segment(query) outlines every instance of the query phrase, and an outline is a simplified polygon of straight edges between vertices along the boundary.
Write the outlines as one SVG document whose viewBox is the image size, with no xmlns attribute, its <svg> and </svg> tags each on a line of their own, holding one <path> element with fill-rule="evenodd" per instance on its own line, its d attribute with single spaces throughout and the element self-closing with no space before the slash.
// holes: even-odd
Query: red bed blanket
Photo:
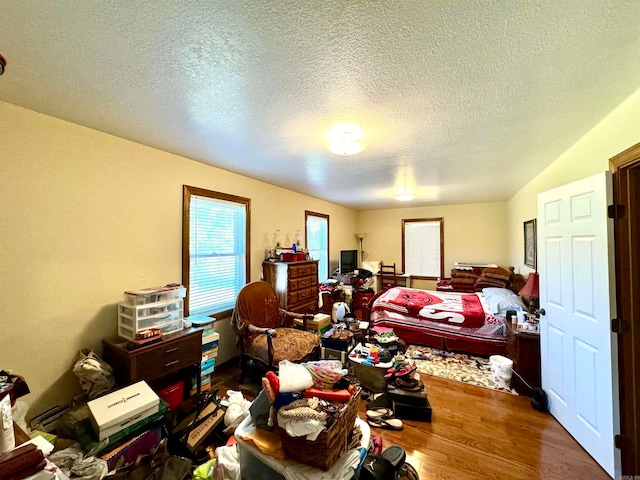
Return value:
<svg viewBox="0 0 640 480">
<path fill-rule="evenodd" d="M 371 313 L 387 311 L 397 312 L 416 319 L 452 325 L 465 328 L 479 328 L 485 324 L 485 313 L 482 303 L 476 294 L 464 294 L 448 292 L 436 292 L 399 287 L 389 289 L 375 301 Z"/>
</svg>

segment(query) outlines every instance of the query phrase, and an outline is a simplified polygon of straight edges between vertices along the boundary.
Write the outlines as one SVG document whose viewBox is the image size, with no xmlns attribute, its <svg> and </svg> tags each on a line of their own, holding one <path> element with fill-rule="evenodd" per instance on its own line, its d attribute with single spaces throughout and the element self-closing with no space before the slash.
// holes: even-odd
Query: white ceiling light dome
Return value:
<svg viewBox="0 0 640 480">
<path fill-rule="evenodd" d="M 327 143 L 326 148 L 331 152 L 337 155 L 345 156 L 358 154 L 367 146 L 363 141 L 364 137 L 364 133 L 358 126 L 353 123 L 347 122 L 337 122 L 326 134 Z"/>
</svg>

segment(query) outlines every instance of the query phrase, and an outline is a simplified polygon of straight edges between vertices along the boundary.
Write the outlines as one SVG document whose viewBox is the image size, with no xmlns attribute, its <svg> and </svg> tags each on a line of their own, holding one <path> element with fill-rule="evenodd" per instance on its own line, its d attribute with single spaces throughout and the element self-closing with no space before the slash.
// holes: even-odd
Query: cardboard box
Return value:
<svg viewBox="0 0 640 480">
<path fill-rule="evenodd" d="M 211 402 L 203 409 L 197 420 L 200 420 L 206 417 L 209 417 L 193 428 L 188 437 L 186 443 L 188 448 L 192 451 L 200 445 L 206 438 L 223 420 L 226 411 L 213 402 Z"/>
<path fill-rule="evenodd" d="M 313 319 L 309 319 L 306 323 L 308 331 L 321 332 L 321 333 L 327 331 L 331 326 L 331 317 L 326 314 L 316 314 Z M 302 328 L 303 323 L 303 319 L 294 319 L 294 326 L 297 327 Z"/>
<path fill-rule="evenodd" d="M 88 402 L 90 413 L 90 419 L 95 432 L 99 439 L 102 440 L 150 416 L 159 411 L 159 397 L 149 386 L 145 381 L 141 381 Z"/>
</svg>

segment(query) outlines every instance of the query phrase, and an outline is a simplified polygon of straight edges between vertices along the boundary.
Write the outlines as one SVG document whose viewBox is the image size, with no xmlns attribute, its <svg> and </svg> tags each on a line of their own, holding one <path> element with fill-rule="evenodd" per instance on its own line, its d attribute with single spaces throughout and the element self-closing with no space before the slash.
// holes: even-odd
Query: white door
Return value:
<svg viewBox="0 0 640 480">
<path fill-rule="evenodd" d="M 614 446 L 614 437 L 619 431 L 618 373 L 617 364 L 617 339 L 611 328 L 611 320 L 615 315 L 615 292 L 613 236 L 613 221 L 607 218 L 607 206 L 612 203 L 611 173 L 603 173 L 539 194 L 537 229 L 538 269 L 540 276 L 540 304 L 546 313 L 541 318 L 541 357 L 542 386 L 548 395 L 551 413 L 610 475 L 617 478 L 620 473 L 620 452 Z"/>
</svg>

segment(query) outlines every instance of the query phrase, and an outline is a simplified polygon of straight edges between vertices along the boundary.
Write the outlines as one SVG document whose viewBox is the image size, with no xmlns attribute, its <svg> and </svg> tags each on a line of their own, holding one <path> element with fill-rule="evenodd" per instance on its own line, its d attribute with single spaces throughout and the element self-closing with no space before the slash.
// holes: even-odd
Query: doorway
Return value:
<svg viewBox="0 0 640 480">
<path fill-rule="evenodd" d="M 622 451 L 622 475 L 640 475 L 640 454 L 639 450 L 640 434 L 640 270 L 640 143 L 610 159 L 610 168 L 613 173 L 614 203 L 623 207 L 616 209 L 614 222 L 615 228 L 617 317 L 620 321 L 620 330 L 618 348 L 621 438 L 618 445 Z"/>
</svg>

